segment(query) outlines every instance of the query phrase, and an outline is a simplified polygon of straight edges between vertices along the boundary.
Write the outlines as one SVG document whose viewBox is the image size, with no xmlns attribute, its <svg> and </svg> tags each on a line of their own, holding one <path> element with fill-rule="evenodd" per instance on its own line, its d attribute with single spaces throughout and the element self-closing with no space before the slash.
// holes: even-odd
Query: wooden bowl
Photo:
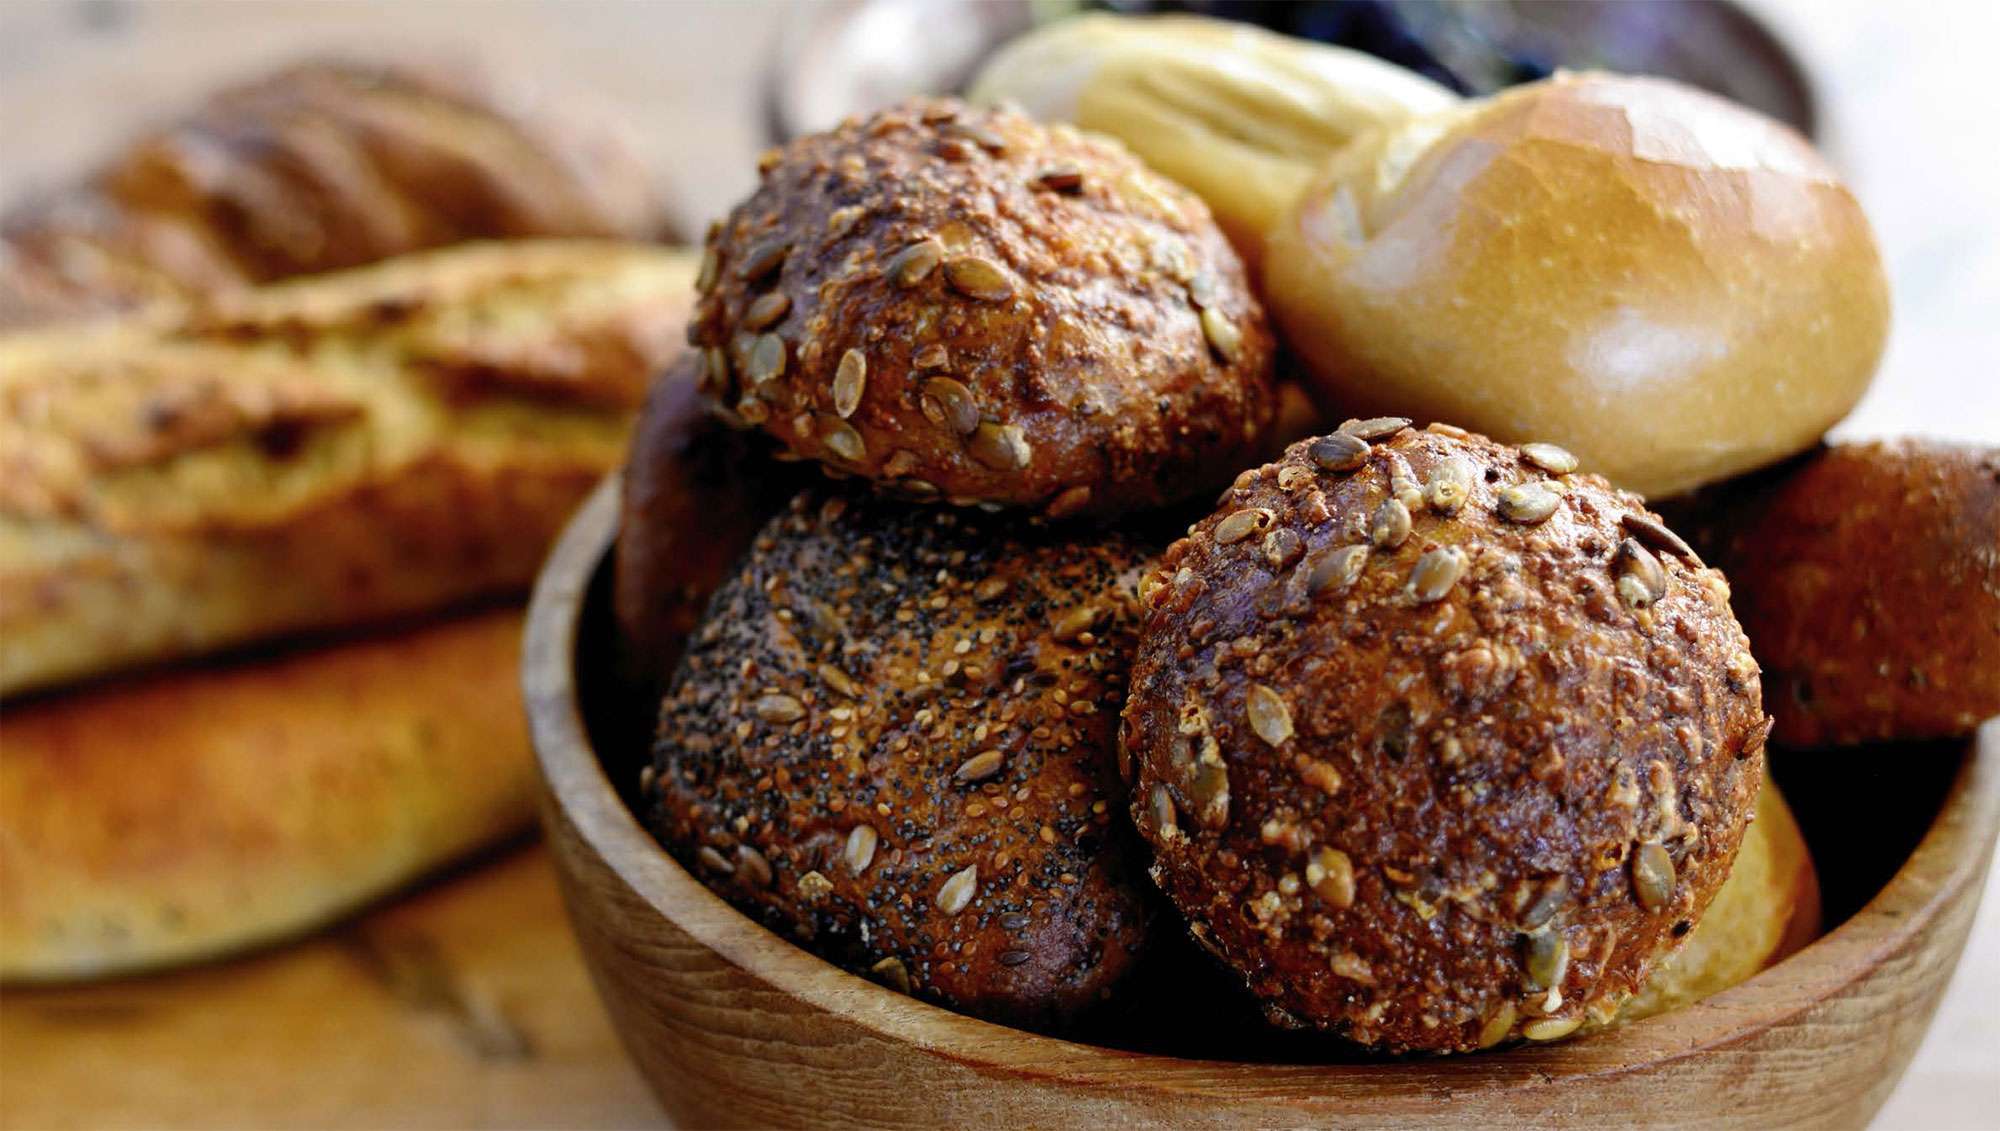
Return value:
<svg viewBox="0 0 2000 1131">
<path fill-rule="evenodd" d="M 1238 1026 L 1234 1003 L 1178 976 L 1150 981 L 1127 1028 L 1089 1038 L 1127 1047 L 1051 1038 L 975 1020 L 903 996 L 831 965 L 744 917 L 682 869 L 639 824 L 615 782 L 636 782 L 650 713 L 611 686 L 604 571 L 617 519 L 615 484 L 606 483 L 579 514 L 543 571 L 531 608 L 524 657 L 525 688 L 543 779 L 542 811 L 570 915 L 599 992 L 628 1050 L 672 1117 L 689 1126 L 1190 1126 L 1495 1127 L 1520 1125 L 1861 1126 L 1884 1101 L 1918 1044 L 1967 938 L 2000 821 L 2000 720 L 1986 724 L 1977 743 L 1841 753 L 1779 753 L 1772 760 L 1819 860 L 1831 931 L 1780 965 L 1699 1004 L 1573 1042 L 1452 1058 L 1359 1060 L 1323 1040 L 1266 1038 Z"/>
</svg>

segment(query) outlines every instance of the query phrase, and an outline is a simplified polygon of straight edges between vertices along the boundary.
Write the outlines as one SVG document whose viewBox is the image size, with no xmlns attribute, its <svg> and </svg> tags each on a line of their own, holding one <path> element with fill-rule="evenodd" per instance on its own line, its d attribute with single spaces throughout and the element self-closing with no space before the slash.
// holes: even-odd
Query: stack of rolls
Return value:
<svg viewBox="0 0 2000 1131">
<path fill-rule="evenodd" d="M 1158 135 L 1119 143 L 1007 109 L 914 99 L 769 152 L 756 191 L 708 232 L 682 376 L 654 393 L 627 464 L 613 591 L 630 672 L 658 705 L 654 745 L 638 781 L 643 815 L 682 865 L 771 929 L 900 991 L 1014 1025 L 1065 1029 L 1127 989 L 1161 931 L 1186 930 L 1269 1019 L 1381 1050 L 1451 1052 L 1563 1037 L 1692 1000 L 1763 968 L 1816 930 L 1816 891 L 1802 839 L 1765 776 L 1761 678 L 1722 575 L 1645 503 L 1556 442 L 1507 444 L 1449 422 L 1370 412 L 1291 443 L 1278 422 L 1278 345 L 1258 278 L 1204 200 L 1140 161 Z M 691 555 L 688 516 L 725 515 Z"/>
</svg>

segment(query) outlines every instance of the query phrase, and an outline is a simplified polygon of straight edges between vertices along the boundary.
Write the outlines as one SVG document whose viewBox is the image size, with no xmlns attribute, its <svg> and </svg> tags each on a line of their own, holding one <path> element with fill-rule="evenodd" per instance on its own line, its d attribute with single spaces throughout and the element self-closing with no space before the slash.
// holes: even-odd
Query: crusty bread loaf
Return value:
<svg viewBox="0 0 2000 1131">
<path fill-rule="evenodd" d="M 517 686 L 519 612 L 505 608 L 269 658 L 178 670 L 7 705 L 0 766 L 0 980 L 50 980 L 86 977 L 205 957 L 310 928 L 432 867 L 525 826 L 532 816 L 531 761 Z"/>
<path fill-rule="evenodd" d="M 643 237 L 658 224 L 648 172 L 623 141 L 600 122 L 551 109 L 531 92 L 504 86 L 474 68 L 450 64 L 386 65 L 317 60 L 214 95 L 191 118 L 139 138 L 83 185 L 22 206 L 0 222 L 0 326 L 16 325 L 356 266 L 404 253 L 472 239 L 550 236 Z"/>
<path fill-rule="evenodd" d="M 1800 828 L 1774 782 L 1767 777 L 1757 803 L 1756 818 L 1747 828 L 1728 877 L 1681 948 L 1661 961 L 1636 995 L 1628 999 L 1617 1015 L 1620 1022 L 1634 1021 L 1692 1003 L 1740 983 L 1805 946 L 1819 933 L 1821 911 L 1817 877 Z"/>
<path fill-rule="evenodd" d="M 588 241 L 463 246 L 340 274 L 252 290 L 195 309 L 0 338 L 0 695 L 146 661 L 198 654 L 280 633 L 343 626 L 525 586 L 567 513 L 597 479 L 616 466 L 646 382 L 678 352 L 693 266 L 680 252 Z"/>
</svg>

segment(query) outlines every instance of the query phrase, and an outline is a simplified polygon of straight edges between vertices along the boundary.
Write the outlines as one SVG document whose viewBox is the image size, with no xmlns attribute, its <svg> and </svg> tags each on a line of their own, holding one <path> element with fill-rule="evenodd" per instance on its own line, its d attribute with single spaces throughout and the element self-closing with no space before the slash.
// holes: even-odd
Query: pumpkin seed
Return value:
<svg viewBox="0 0 2000 1131">
<path fill-rule="evenodd" d="M 1268 528 L 1276 518 L 1272 511 L 1262 508 L 1249 508 L 1233 512 L 1219 521 L 1213 529 L 1212 535 L 1217 545 L 1229 545 L 1241 541 L 1255 533 Z"/>
<path fill-rule="evenodd" d="M 1558 445 L 1542 442 L 1532 442 L 1521 445 L 1520 452 L 1528 461 L 1538 467 L 1556 474 L 1566 474 L 1574 471 L 1578 465 L 1578 459 L 1571 453 Z"/>
<path fill-rule="evenodd" d="M 1529 1022 L 1522 1027 L 1521 1033 L 1525 1038 L 1535 1041 L 1549 1041 L 1568 1036 L 1581 1026 L 1584 1019 L 1581 1014 L 1568 1018 L 1545 1018 Z"/>
<path fill-rule="evenodd" d="M 754 283 L 779 270 L 785 262 L 790 250 L 790 243 L 778 238 L 757 245 L 746 255 L 739 268 L 739 276 L 745 280 Z"/>
<path fill-rule="evenodd" d="M 1371 449 L 1367 442 L 1349 434 L 1339 432 L 1314 440 L 1307 450 L 1310 457 L 1321 469 L 1332 471 L 1352 470 L 1365 464 Z"/>
<path fill-rule="evenodd" d="M 1671 900 L 1676 883 L 1676 872 L 1674 862 L 1664 847 L 1658 842 L 1645 842 L 1633 853 L 1631 867 L 1631 881 L 1635 897 L 1644 909 L 1655 912 L 1667 906 Z"/>
<path fill-rule="evenodd" d="M 1524 987 L 1531 992 L 1541 992 L 1561 986 L 1567 971 L 1570 955 L 1569 944 L 1560 931 L 1546 929 L 1524 936 L 1523 946 Z"/>
<path fill-rule="evenodd" d="M 785 372 L 787 358 L 787 347 L 783 339 L 774 334 L 764 334 L 757 337 L 752 347 L 746 374 L 752 383 L 760 385 L 778 378 Z"/>
<path fill-rule="evenodd" d="M 1478 1048 L 1485 1049 L 1498 1044 L 1509 1036 L 1518 1017 L 1518 1012 L 1512 1001 L 1504 1002 L 1494 1014 L 1488 1018 L 1482 1027 L 1478 1040 Z"/>
<path fill-rule="evenodd" d="M 979 426 L 979 412 L 971 391 L 963 384 L 950 377 L 938 376 L 927 379 L 922 387 L 919 404 L 921 410 L 932 423 L 949 428 L 960 435 L 972 434 Z"/>
<path fill-rule="evenodd" d="M 1193 779 L 1189 787 L 1189 794 L 1197 809 L 1196 817 L 1206 827 L 1217 830 L 1227 824 L 1230 797 L 1227 768 L 1217 757 L 1205 756 L 1196 765 Z"/>
<path fill-rule="evenodd" d="M 701 259 L 696 280 L 696 289 L 699 294 L 706 295 L 712 291 L 719 279 L 719 254 L 712 245 L 705 249 Z"/>
<path fill-rule="evenodd" d="M 755 331 L 765 329 L 782 319 L 791 307 L 791 297 L 782 291 L 774 291 L 760 296 L 751 303 L 740 320 L 740 325 L 743 329 Z"/>
<path fill-rule="evenodd" d="M 849 463 L 862 463 L 866 458 L 867 452 L 865 443 L 859 432 L 846 422 L 835 415 L 821 413 L 818 418 L 818 430 L 822 440 L 837 457 Z"/>
<path fill-rule="evenodd" d="M 1683 539 L 1663 524 L 1652 518 L 1636 512 L 1622 514 L 1620 520 L 1622 525 L 1642 542 L 1654 549 L 1669 552 L 1691 560 L 1697 559 L 1694 551 Z"/>
<path fill-rule="evenodd" d="M 1411 425 L 1410 418 L 1394 417 L 1378 417 L 1359 420 L 1349 420 L 1342 423 L 1338 432 L 1366 441 L 1371 441 L 1394 435 Z"/>
<path fill-rule="evenodd" d="M 1165 837 L 1178 831 L 1177 813 L 1170 793 L 1164 785 L 1155 784 L 1150 793 L 1150 813 L 1156 834 Z"/>
</svg>

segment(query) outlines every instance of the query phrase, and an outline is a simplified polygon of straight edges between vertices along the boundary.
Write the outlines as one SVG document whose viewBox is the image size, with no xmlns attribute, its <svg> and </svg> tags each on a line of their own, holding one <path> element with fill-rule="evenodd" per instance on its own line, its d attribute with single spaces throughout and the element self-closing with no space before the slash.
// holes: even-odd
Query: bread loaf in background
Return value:
<svg viewBox="0 0 2000 1131">
<path fill-rule="evenodd" d="M 414 251 L 482 238 L 654 236 L 660 220 L 649 172 L 617 131 L 593 117 L 552 106 L 538 91 L 502 82 L 470 65 L 441 62 L 390 64 L 324 60 L 304 63 L 216 94 L 185 120 L 139 137 L 83 183 L 16 207 L 0 223 L 0 327 L 29 324 L 351 267 Z"/>
<path fill-rule="evenodd" d="M 1094 14 L 1058 21 L 1014 40 L 992 57 L 970 88 L 974 102 L 1016 102 L 1043 121 L 1065 121 L 1119 139 L 1149 164 L 1202 196 L 1239 252 L 1253 265 L 1262 254 L 1264 233 L 1282 217 L 1322 163 L 1354 137 L 1375 127 L 1447 108 L 1457 101 L 1455 94 L 1415 73 L 1355 51 L 1276 34 L 1243 23 L 1195 16 L 1136 16 Z"/>
<path fill-rule="evenodd" d="M 1270 236 L 1263 266 L 1267 300 L 1290 345 L 1308 365 L 1325 408 L 1342 415 L 1445 419 L 1504 440 L 1558 442 L 1615 483 L 1648 495 L 1667 495 L 1762 466 L 1809 447 L 1852 408 L 1868 385 L 1883 348 L 1889 313 L 1886 279 L 1870 227 L 1851 191 L 1803 139 L 1778 123 L 1724 100 L 1662 80 L 1595 74 L 1565 74 L 1367 134 L 1337 155 Z"/>
<path fill-rule="evenodd" d="M 620 463 L 631 420 L 649 380 L 680 351 L 694 265 L 683 253 L 639 245 L 581 241 L 474 245 L 245 292 L 189 310 L 10 336 L 0 349 L 0 695 L 140 663 L 192 656 L 279 635 L 354 625 L 526 587 L 552 537 L 590 486 Z"/>
<path fill-rule="evenodd" d="M 517 679 L 521 614 L 499 609 L 253 660 L 190 667 L 8 704 L 0 768 L 0 981 L 70 980 L 206 958 L 316 926 L 437 866 L 526 826 L 532 819 L 532 764 Z"/>
</svg>

